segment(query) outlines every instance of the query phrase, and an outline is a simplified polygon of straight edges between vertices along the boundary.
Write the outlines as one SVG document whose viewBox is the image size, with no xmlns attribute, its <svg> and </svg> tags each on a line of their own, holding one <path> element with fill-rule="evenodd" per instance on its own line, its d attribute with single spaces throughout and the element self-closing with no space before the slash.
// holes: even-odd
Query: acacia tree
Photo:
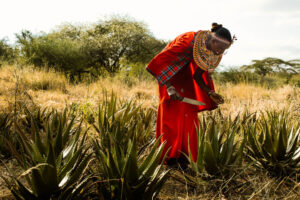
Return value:
<svg viewBox="0 0 300 200">
<path fill-rule="evenodd" d="M 252 64 L 242 66 L 242 69 L 245 70 L 254 70 L 255 73 L 259 74 L 262 78 L 264 77 L 268 74 L 279 72 L 290 73 L 295 73 L 293 74 L 299 73 L 300 67 L 300 60 L 294 60 L 286 61 L 276 58 L 269 57 L 262 60 L 252 60 Z"/>
<path fill-rule="evenodd" d="M 144 63 L 150 61 L 151 58 L 163 48 L 166 44 L 165 42 L 158 40 L 153 37 L 150 32 L 143 23 L 138 22 L 124 18 L 113 18 L 106 21 L 101 21 L 88 31 L 87 31 L 85 47 L 89 55 L 93 59 L 89 62 L 97 67 L 102 67 L 110 73 L 114 73 L 120 69 L 120 61 L 125 59 L 130 62 L 140 62 Z"/>
</svg>

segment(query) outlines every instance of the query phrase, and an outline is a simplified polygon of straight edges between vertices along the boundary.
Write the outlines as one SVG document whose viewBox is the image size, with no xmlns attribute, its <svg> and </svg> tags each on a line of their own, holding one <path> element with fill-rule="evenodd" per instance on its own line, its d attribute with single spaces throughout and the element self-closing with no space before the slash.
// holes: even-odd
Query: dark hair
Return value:
<svg viewBox="0 0 300 200">
<path fill-rule="evenodd" d="M 232 42 L 232 39 L 231 34 L 228 29 L 225 28 L 221 25 L 223 24 L 212 23 L 211 33 L 212 32 L 213 32 L 218 36 L 230 42 Z"/>
</svg>

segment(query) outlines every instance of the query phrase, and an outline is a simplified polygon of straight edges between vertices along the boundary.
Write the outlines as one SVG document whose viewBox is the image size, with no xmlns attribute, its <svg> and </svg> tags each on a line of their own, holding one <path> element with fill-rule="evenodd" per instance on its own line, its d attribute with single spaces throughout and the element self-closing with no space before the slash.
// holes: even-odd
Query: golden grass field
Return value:
<svg viewBox="0 0 300 200">
<path fill-rule="evenodd" d="M 129 86 L 120 77 L 104 78 L 92 83 L 70 84 L 64 75 L 53 71 L 40 70 L 30 66 L 19 68 L 15 66 L 6 65 L 0 68 L 0 111 L 8 112 L 12 112 L 16 102 L 25 102 L 38 104 L 42 107 L 52 107 L 61 110 L 67 105 L 74 103 L 87 106 L 96 107 L 102 99 L 102 94 L 103 90 L 112 91 L 120 98 L 129 99 L 133 99 L 145 107 L 150 107 L 156 110 L 158 102 L 158 87 L 155 80 L 149 81 L 140 81 L 132 78 L 133 85 Z M 262 87 L 249 84 L 240 84 L 236 85 L 228 84 L 224 85 L 216 84 L 216 91 L 225 97 L 225 103 L 219 107 L 221 111 L 224 115 L 234 116 L 241 112 L 247 110 L 251 112 L 257 112 L 267 110 L 285 110 L 292 114 L 296 120 L 300 120 L 300 88 L 293 87 L 288 85 L 274 89 L 269 89 Z M 291 193 L 291 188 L 279 181 L 265 176 L 263 171 L 255 176 L 249 176 L 250 185 L 246 186 L 252 189 L 247 199 L 260 199 L 255 196 L 260 193 L 264 193 L 265 199 L 277 199 L 276 192 L 282 189 L 280 199 L 298 199 L 300 192 L 299 182 L 291 187 L 299 191 L 299 193 Z M 182 175 L 173 173 L 161 192 L 159 199 L 223 199 L 219 192 L 214 193 L 212 189 L 205 185 L 200 189 L 204 194 L 195 193 Z M 4 188 L 0 180 L 0 190 Z M 244 199 L 243 197 L 237 195 L 237 199 Z M 10 166 L 14 165 L 10 163 Z"/>
<path fill-rule="evenodd" d="M 102 90 L 113 91 L 120 98 L 136 100 L 144 106 L 156 108 L 158 101 L 158 87 L 156 81 L 140 81 L 132 78 L 133 86 L 129 86 L 117 77 L 100 79 L 97 81 L 89 84 L 85 83 L 73 85 L 69 83 L 63 74 L 59 74 L 53 71 L 39 70 L 29 66 L 22 69 L 18 69 L 13 66 L 5 66 L 0 68 L 0 108 L 7 111 L 14 103 L 16 95 L 16 101 L 30 101 L 30 97 L 35 103 L 45 107 L 53 107 L 59 109 L 63 109 L 66 105 L 74 103 L 95 105 L 102 100 Z M 300 113 L 300 88 L 293 87 L 288 85 L 274 89 L 268 89 L 261 87 L 248 84 L 242 84 L 234 85 L 230 84 L 220 85 L 216 84 L 216 91 L 225 97 L 225 103 L 219 107 L 224 115 L 229 114 L 234 115 L 247 109 L 251 112 L 262 111 L 268 109 L 282 110 L 283 109 L 296 114 Z M 16 94 L 16 88 L 18 88 L 18 92 Z"/>
</svg>

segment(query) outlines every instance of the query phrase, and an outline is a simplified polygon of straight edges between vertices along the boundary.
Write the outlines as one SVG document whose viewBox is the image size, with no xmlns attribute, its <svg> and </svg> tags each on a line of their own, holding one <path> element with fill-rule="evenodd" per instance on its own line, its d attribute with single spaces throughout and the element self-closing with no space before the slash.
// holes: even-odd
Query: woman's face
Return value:
<svg viewBox="0 0 300 200">
<path fill-rule="evenodd" d="M 210 49 L 214 54 L 215 55 L 220 55 L 224 53 L 226 49 L 227 50 L 230 46 L 230 44 L 227 44 L 219 41 L 215 39 L 212 39 L 211 42 L 211 46 L 210 44 L 211 49 Z"/>
</svg>

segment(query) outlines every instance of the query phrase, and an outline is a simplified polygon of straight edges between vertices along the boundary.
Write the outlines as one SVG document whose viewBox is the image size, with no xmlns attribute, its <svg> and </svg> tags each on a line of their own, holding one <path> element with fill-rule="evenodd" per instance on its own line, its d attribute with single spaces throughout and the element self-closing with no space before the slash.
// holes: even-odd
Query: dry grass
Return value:
<svg viewBox="0 0 300 200">
<path fill-rule="evenodd" d="M 12 66 L 2 66 L 0 69 L 0 111 L 12 111 L 15 103 L 15 93 L 17 88 L 17 96 L 16 101 L 24 104 L 33 102 L 43 107 L 53 107 L 58 109 L 62 109 L 67 105 L 74 103 L 78 105 L 88 105 L 95 108 L 102 99 L 102 90 L 112 91 L 124 99 L 135 99 L 144 106 L 156 109 L 158 102 L 158 87 L 156 81 L 143 81 L 131 80 L 137 84 L 129 85 L 124 81 L 117 78 L 109 78 L 101 79 L 90 84 L 85 83 L 74 85 L 69 83 L 63 75 L 52 71 L 39 70 L 29 66 L 22 69 Z M 234 181 L 226 180 L 227 181 L 213 180 L 205 181 L 201 180 L 195 185 L 191 184 L 179 171 L 172 173 L 172 177 L 168 180 L 159 196 L 160 199 L 299 199 L 300 190 L 299 179 L 295 182 L 271 178 L 263 172 L 255 171 L 250 171 L 244 174 Z M 263 111 L 267 109 L 286 110 L 294 115 L 296 119 L 300 119 L 300 88 L 294 88 L 290 86 L 286 86 L 276 89 L 268 89 L 251 85 L 243 84 L 235 85 L 227 84 L 225 85 L 216 85 L 216 90 L 225 97 L 225 103 L 219 107 L 223 114 L 234 116 L 246 109 L 251 112 Z M 287 183 L 293 183 L 289 186 Z"/>
<path fill-rule="evenodd" d="M 300 113 L 300 88 L 296 88 L 288 85 L 277 89 L 268 89 L 251 85 L 242 84 L 236 85 L 231 85 L 229 84 L 224 86 L 218 86 L 217 90 L 224 96 L 226 100 L 225 104 L 221 106 L 222 112 L 226 114 L 235 114 L 241 111 L 246 109 L 252 112 L 263 111 L 267 109 L 270 110 L 287 110 L 290 112 L 295 112 Z"/>
<path fill-rule="evenodd" d="M 0 68 L 0 109 L 5 110 L 9 110 L 14 103 L 15 92 L 16 86 L 18 90 L 17 100 L 24 102 L 25 101 L 31 101 L 30 98 L 37 104 L 43 107 L 54 107 L 58 109 L 62 109 L 67 105 L 75 102 L 79 104 L 84 103 L 89 103 L 95 106 L 102 99 L 102 90 L 113 91 L 120 97 L 126 99 L 136 99 L 145 106 L 152 106 L 156 104 L 157 100 L 157 87 L 155 82 L 141 82 L 133 87 L 127 86 L 124 81 L 113 78 L 100 79 L 96 82 L 89 84 L 85 83 L 74 85 L 69 83 L 63 75 L 52 71 L 39 70 L 32 67 L 26 67 L 22 69 L 19 69 L 14 66 L 5 66 Z"/>
<path fill-rule="evenodd" d="M 127 99 L 134 99 L 141 103 L 146 107 L 156 107 L 158 100 L 158 87 L 156 81 L 142 81 L 132 80 L 138 84 L 130 87 L 122 80 L 115 78 L 110 78 L 100 79 L 96 82 L 89 84 L 84 83 L 76 85 L 70 84 L 63 75 L 52 71 L 39 70 L 29 66 L 22 69 L 19 69 L 13 66 L 5 66 L 0 69 L 0 109 L 8 109 L 14 100 L 15 91 L 17 79 L 18 79 L 19 97 L 20 101 L 29 100 L 28 95 L 23 94 L 29 94 L 35 102 L 43 107 L 49 106 L 61 109 L 74 102 L 79 103 L 89 103 L 95 106 L 102 99 L 102 90 L 113 91 L 120 97 Z M 225 97 L 225 103 L 219 107 L 225 115 L 229 113 L 233 115 L 248 108 L 249 112 L 262 111 L 268 109 L 287 109 L 292 112 L 300 113 L 300 88 L 294 88 L 290 86 L 286 86 L 276 89 L 268 89 L 251 85 L 243 84 L 235 85 L 228 84 L 224 85 L 216 85 L 216 90 Z"/>
<path fill-rule="evenodd" d="M 206 179 L 208 180 L 198 179 L 184 174 L 184 172 L 177 171 L 173 172 L 170 178 L 169 178 L 160 194 L 160 199 L 177 200 L 191 200 L 226 199 L 230 200 L 235 199 L 246 199 L 259 200 L 263 199 L 265 200 L 274 199 L 295 200 L 300 199 L 300 188 L 299 179 L 297 182 L 290 178 L 277 179 L 267 176 L 265 172 L 251 169 L 247 169 L 247 171 L 241 170 L 240 175 L 232 179 L 223 180 L 219 179 Z M 190 180 L 196 181 L 194 183 Z"/>
</svg>

